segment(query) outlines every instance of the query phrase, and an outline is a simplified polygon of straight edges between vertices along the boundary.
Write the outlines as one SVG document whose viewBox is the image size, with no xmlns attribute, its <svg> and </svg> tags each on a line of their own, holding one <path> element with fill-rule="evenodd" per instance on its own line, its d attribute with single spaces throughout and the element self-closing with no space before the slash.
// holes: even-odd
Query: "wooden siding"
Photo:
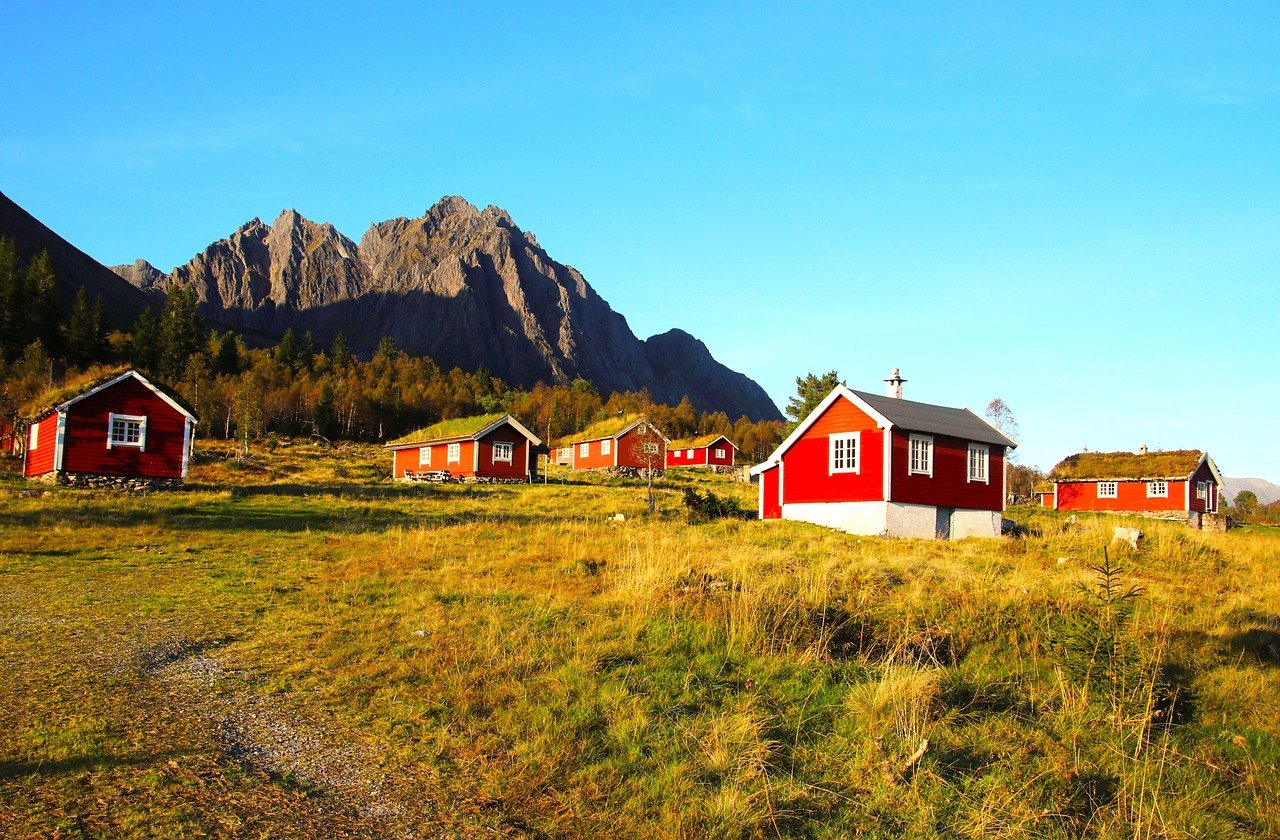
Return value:
<svg viewBox="0 0 1280 840">
<path fill-rule="evenodd" d="M 577 443 L 573 445 L 573 469 L 596 469 L 614 466 L 615 448 L 619 442 L 611 438 L 601 438 Z M 606 454 L 601 454 L 601 441 L 608 441 L 610 451 Z M 582 445 L 588 446 L 588 453 L 583 456 L 582 451 Z"/>
<path fill-rule="evenodd" d="M 761 473 L 759 477 L 760 485 L 760 502 L 759 519 L 780 519 L 782 515 L 782 509 L 778 494 L 779 468 L 774 467 Z"/>
<path fill-rule="evenodd" d="M 530 472 L 530 449 L 528 439 L 509 424 L 504 424 L 476 442 L 479 447 L 479 462 L 476 474 L 481 476 L 508 479 L 528 479 Z M 512 444 L 512 463 L 493 460 L 494 443 L 504 442 Z"/>
<path fill-rule="evenodd" d="M 38 427 L 37 438 L 37 449 L 31 450 L 30 445 L 31 428 L 27 428 L 25 444 L 27 448 L 24 458 L 24 477 L 30 477 L 42 475 L 53 472 L 55 464 L 56 436 L 58 413 L 54 412 L 41 419 L 34 427 Z"/>
<path fill-rule="evenodd" d="M 658 468 L 664 466 L 666 458 L 666 445 L 663 439 L 650 431 L 647 435 L 641 436 L 638 427 L 632 429 L 614 441 L 617 451 L 617 465 L 638 468 L 645 468 L 651 463 Z M 646 441 L 652 443 L 656 443 L 659 451 L 655 456 L 646 456 L 643 451 L 643 445 Z"/>
<path fill-rule="evenodd" d="M 733 466 L 735 459 L 736 448 L 726 439 L 722 437 L 704 447 L 667 449 L 666 462 L 667 467 L 692 466 Z M 718 457 L 713 453 L 717 449 L 725 450 L 723 457 Z"/>
<path fill-rule="evenodd" d="M 1217 510 L 1219 489 L 1207 462 L 1200 465 L 1191 477 L 1190 510 L 1197 512 L 1211 512 Z M 1198 499 L 1196 495 L 1196 482 L 1204 481 L 1208 484 L 1206 500 Z"/>
<path fill-rule="evenodd" d="M 1186 480 L 1168 480 L 1168 497 L 1147 498 L 1147 481 L 1123 480 L 1117 482 L 1117 498 L 1098 498 L 1098 481 L 1076 482 L 1058 482 L 1058 510 L 1131 512 L 1166 512 L 1186 510 Z M 1193 488 L 1191 501 L 1195 501 Z"/>
<path fill-rule="evenodd" d="M 407 471 L 447 470 L 454 477 L 468 477 L 475 476 L 510 479 L 528 479 L 530 475 L 533 451 L 528 438 L 509 423 L 505 423 L 476 441 L 466 440 L 452 441 L 459 446 L 460 460 L 451 464 L 448 460 L 449 442 L 429 443 L 392 450 L 392 478 L 404 478 Z M 513 450 L 511 463 L 493 461 L 493 445 L 499 442 L 511 443 Z M 423 463 L 421 453 L 425 448 L 430 450 L 430 463 Z M 477 447 L 479 447 L 479 460 L 477 465 Z"/>
<path fill-rule="evenodd" d="M 187 418 L 157 394 L 133 377 L 128 377 L 110 387 L 76 402 L 68 408 L 61 468 L 64 472 L 163 478 L 180 478 L 182 473 Z M 145 448 L 126 446 L 107 447 L 111 413 L 146 417 Z"/>
<path fill-rule="evenodd" d="M 842 397 L 835 400 L 813 424 L 783 455 L 783 504 L 793 503 L 883 500 L 883 456 L 884 432 L 877 428 L 875 421 L 848 400 Z M 859 472 L 829 474 L 829 434 L 859 431 Z"/>
<path fill-rule="evenodd" d="M 908 474 L 910 463 L 909 432 L 894 429 L 893 436 L 891 501 L 897 502 L 964 509 L 1000 511 L 1004 509 L 1004 447 L 989 443 L 988 482 L 968 482 L 968 448 L 970 441 L 942 435 L 924 435 L 933 439 L 933 475 Z"/>
</svg>

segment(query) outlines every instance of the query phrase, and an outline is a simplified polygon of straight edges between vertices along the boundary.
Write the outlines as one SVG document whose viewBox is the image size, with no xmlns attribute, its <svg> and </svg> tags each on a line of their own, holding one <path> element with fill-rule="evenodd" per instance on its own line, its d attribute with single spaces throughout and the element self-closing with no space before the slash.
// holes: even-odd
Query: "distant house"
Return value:
<svg viewBox="0 0 1280 840">
<path fill-rule="evenodd" d="M 896 370 L 889 382 L 889 396 L 880 396 L 837 385 L 764 462 L 752 468 L 752 475 L 759 478 L 759 516 L 763 519 L 790 519 L 810 522 L 859 534 L 928 538 L 997 537 L 1001 532 L 1005 495 L 1005 455 L 1015 443 L 968 409 L 945 407 L 901 399 L 903 381 Z"/>
<path fill-rule="evenodd" d="M 51 391 L 30 406 L 22 473 L 28 478 L 80 486 L 111 486 L 127 488 L 180 486 L 187 473 L 196 418 L 189 406 L 174 392 L 153 383 L 133 369 L 94 372 Z"/>
<path fill-rule="evenodd" d="M 667 445 L 666 467 L 675 467 L 696 466 L 700 467 L 733 466 L 738 447 L 725 436 L 712 434 L 699 437 L 672 441 Z"/>
<path fill-rule="evenodd" d="M 1051 470 L 1048 479 L 1050 485 L 1041 494 L 1041 505 L 1055 509 L 1074 511 L 1101 511 L 1188 520 L 1198 526 L 1201 514 L 1218 512 L 1222 476 L 1208 453 L 1200 450 L 1179 450 L 1151 452 L 1144 446 L 1137 452 L 1083 452 L 1065 458 Z"/>
<path fill-rule="evenodd" d="M 509 414 L 489 414 L 447 420 L 410 433 L 385 445 L 392 454 L 392 476 L 397 479 L 414 480 L 429 473 L 440 475 L 446 472 L 453 479 L 499 481 L 531 481 L 536 468 L 537 449 L 542 441 Z"/>
<path fill-rule="evenodd" d="M 570 466 L 575 470 L 619 468 L 647 469 L 651 466 L 660 469 L 665 465 L 668 439 L 642 415 L 633 414 L 601 421 L 562 441 L 560 453 L 567 454 Z"/>
</svg>

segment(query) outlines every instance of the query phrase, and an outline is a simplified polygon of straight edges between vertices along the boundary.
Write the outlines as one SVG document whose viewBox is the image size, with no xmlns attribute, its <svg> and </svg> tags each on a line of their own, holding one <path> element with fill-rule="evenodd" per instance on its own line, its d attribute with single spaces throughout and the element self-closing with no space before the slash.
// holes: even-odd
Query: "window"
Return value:
<svg viewBox="0 0 1280 840">
<path fill-rule="evenodd" d="M 654 455 L 659 454 L 660 450 L 659 445 L 655 442 L 645 442 L 643 445 L 643 452 L 647 455 Z"/>
<path fill-rule="evenodd" d="M 715 458 L 723 459 L 725 456 L 725 448 L 716 448 L 713 453 Z"/>
<path fill-rule="evenodd" d="M 589 448 L 590 450 L 589 442 L 582 442 L 579 447 L 579 456 L 584 457 L 589 456 Z"/>
<path fill-rule="evenodd" d="M 1111 481 L 1100 481 L 1097 485 L 1097 494 L 1098 498 L 1111 498 L 1113 499 L 1118 497 L 1118 487 L 1117 482 Z"/>
<path fill-rule="evenodd" d="M 1202 500 L 1206 500 L 1208 496 L 1208 483 L 1203 481 L 1197 481 L 1196 486 L 1196 498 Z"/>
<path fill-rule="evenodd" d="M 146 425 L 146 416 L 122 415 L 111 413 L 109 417 L 109 433 L 107 445 L 108 449 L 119 447 L 135 447 L 145 451 Z"/>
<path fill-rule="evenodd" d="M 931 477 L 933 472 L 933 437 L 912 434 L 909 439 L 909 448 L 910 452 L 908 474 L 923 474 Z"/>
<path fill-rule="evenodd" d="M 1166 481 L 1162 480 L 1156 480 L 1147 482 L 1147 498 L 1168 498 L 1168 486 Z"/>
<path fill-rule="evenodd" d="M 691 449 L 687 449 L 685 452 L 685 457 L 691 459 L 694 457 L 694 451 Z"/>
<path fill-rule="evenodd" d="M 493 445 L 493 462 L 501 462 L 512 463 L 513 459 L 513 444 L 509 442 L 495 442 Z"/>
<path fill-rule="evenodd" d="M 447 464 L 460 463 L 460 443 L 449 443 L 447 449 Z"/>
<path fill-rule="evenodd" d="M 968 446 L 968 482 L 976 482 L 989 483 L 988 471 L 989 463 L 989 446 L 971 443 Z"/>
<path fill-rule="evenodd" d="M 612 441 L 607 439 L 600 442 L 600 455 L 611 455 L 611 447 Z"/>
<path fill-rule="evenodd" d="M 31 452 L 38 448 L 39 436 L 39 426 L 34 424 L 30 427 L 29 434 L 29 445 L 28 447 Z"/>
<path fill-rule="evenodd" d="M 859 473 L 859 456 L 860 452 L 858 431 L 850 433 L 841 433 L 829 435 L 829 473 Z"/>
<path fill-rule="evenodd" d="M 424 446 L 419 448 L 419 466 L 430 466 L 431 462 L 431 446 Z"/>
</svg>

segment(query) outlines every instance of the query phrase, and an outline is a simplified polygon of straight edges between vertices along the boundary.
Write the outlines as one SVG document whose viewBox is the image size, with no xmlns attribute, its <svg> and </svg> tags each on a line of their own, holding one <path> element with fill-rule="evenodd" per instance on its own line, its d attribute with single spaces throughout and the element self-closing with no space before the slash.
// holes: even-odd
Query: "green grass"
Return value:
<svg viewBox="0 0 1280 840">
<path fill-rule="evenodd" d="M 1087 595 L 1116 519 L 1084 517 L 1078 525 L 1036 508 L 1011 512 L 1028 531 L 1020 538 L 949 543 L 859 538 L 793 522 L 687 522 L 680 498 L 686 485 L 754 507 L 755 489 L 700 471 L 671 470 L 659 487 L 658 514 L 646 516 L 644 484 L 553 470 L 550 483 L 531 486 L 410 486 L 390 482 L 385 452 L 279 440 L 240 460 L 229 445 L 203 447 L 185 492 L 135 496 L 56 489 L 33 497 L 11 471 L 0 479 L 0 732 L 0 836 L 294 836 L 418 834 L 578 837 L 902 837 L 1262 837 L 1280 835 L 1280 667 L 1268 646 L 1280 645 L 1280 536 L 1259 530 L 1212 535 L 1147 521 L 1141 550 L 1112 549 L 1125 583 L 1145 588 L 1115 647 L 1117 682 L 1077 679 L 1079 630 L 1099 617 Z M 293 763 L 246 749 L 255 716 L 276 741 L 301 744 Z"/>
</svg>

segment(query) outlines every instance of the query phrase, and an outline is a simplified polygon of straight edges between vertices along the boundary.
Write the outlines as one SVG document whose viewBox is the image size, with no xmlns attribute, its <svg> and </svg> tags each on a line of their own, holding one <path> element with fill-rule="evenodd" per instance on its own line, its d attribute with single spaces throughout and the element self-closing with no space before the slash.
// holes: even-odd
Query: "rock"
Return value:
<svg viewBox="0 0 1280 840">
<path fill-rule="evenodd" d="M 655 400 L 675 406 L 686 394 L 697 410 L 779 421 L 783 415 L 756 382 L 718 363 L 701 341 L 677 329 L 642 342 L 575 268 L 555 261 L 499 207 L 480 210 L 458 197 L 445 197 L 418 219 L 397 218 L 372 225 L 357 244 L 328 224 L 313 223 L 294 210 L 283 211 L 270 226 L 255 218 L 163 277 L 142 260 L 116 270 L 132 283 L 155 294 L 180 285 L 194 285 L 206 321 L 220 329 L 233 328 L 274 342 L 289 327 L 298 335 L 310 330 L 319 346 L 327 346 L 341 328 L 352 351 L 367 358 L 385 335 L 411 355 L 430 355 L 442 368 L 487 369 L 515 387 L 585 378 L 603 393 L 648 389 Z"/>
<path fill-rule="evenodd" d="M 1113 542 L 1120 542 L 1128 545 L 1133 549 L 1137 550 L 1144 535 L 1140 529 L 1127 527 L 1120 527 L 1118 526 L 1113 529 Z"/>
<path fill-rule="evenodd" d="M 412 631 L 412 635 L 421 638 L 426 638 L 431 636 L 431 631 L 427 629 L 419 629 Z"/>
</svg>

